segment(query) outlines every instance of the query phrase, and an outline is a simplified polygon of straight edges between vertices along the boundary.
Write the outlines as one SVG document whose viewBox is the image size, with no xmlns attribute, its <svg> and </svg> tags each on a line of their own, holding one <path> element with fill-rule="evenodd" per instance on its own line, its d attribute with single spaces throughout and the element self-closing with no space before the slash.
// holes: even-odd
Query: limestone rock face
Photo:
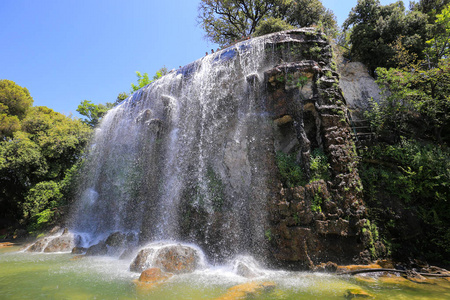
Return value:
<svg viewBox="0 0 450 300">
<path fill-rule="evenodd" d="M 156 267 L 165 272 L 170 272 L 176 274 L 187 273 L 192 272 L 200 266 L 201 262 L 201 257 L 197 249 L 184 245 L 176 244 L 178 245 L 160 245 L 142 249 L 130 265 L 130 270 L 136 272 L 140 272 L 150 267 Z"/>
<path fill-rule="evenodd" d="M 373 98 L 375 102 L 380 102 L 380 93 L 381 91 L 373 78 L 369 74 L 367 69 L 361 62 L 351 62 L 339 65 L 340 76 L 341 74 L 339 85 L 343 92 L 348 106 L 353 111 L 351 115 L 357 119 L 363 117 L 363 112 L 369 108 L 369 99 Z"/>
</svg>

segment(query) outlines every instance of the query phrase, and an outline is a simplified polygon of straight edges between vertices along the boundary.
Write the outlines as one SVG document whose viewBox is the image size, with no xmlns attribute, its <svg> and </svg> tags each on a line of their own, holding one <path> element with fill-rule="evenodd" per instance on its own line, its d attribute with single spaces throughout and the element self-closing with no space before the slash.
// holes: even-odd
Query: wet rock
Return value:
<svg viewBox="0 0 450 300">
<path fill-rule="evenodd" d="M 369 264 L 367 265 L 354 265 L 338 266 L 337 269 L 338 272 L 343 272 L 360 270 L 369 269 L 381 269 L 382 267 L 378 264 Z"/>
<path fill-rule="evenodd" d="M 179 245 L 175 245 L 171 246 L 168 246 L 161 249 L 156 253 L 155 260 L 155 266 L 160 267 L 163 271 L 175 273 L 176 274 L 193 272 L 198 266 L 200 262 L 200 257 L 198 254 L 197 250 L 190 247 Z"/>
<path fill-rule="evenodd" d="M 173 276 L 173 274 L 165 272 L 158 268 L 150 268 L 143 271 L 140 276 L 139 279 L 140 282 L 155 282 L 164 281 L 168 279 Z"/>
<path fill-rule="evenodd" d="M 316 226 L 317 230 L 320 234 L 329 235 L 329 234 L 345 236 L 348 234 L 349 230 L 349 221 L 339 218 L 338 220 L 334 220 L 322 221 L 316 220 Z"/>
<path fill-rule="evenodd" d="M 86 251 L 86 256 L 99 256 L 106 255 L 108 251 L 108 249 L 105 242 L 102 241 L 97 244 L 90 246 Z"/>
<path fill-rule="evenodd" d="M 82 254 L 86 252 L 87 248 L 81 247 L 75 247 L 73 248 L 71 253 L 74 254 Z"/>
<path fill-rule="evenodd" d="M 335 273 L 337 270 L 338 266 L 336 263 L 332 262 L 329 262 L 325 263 L 321 263 L 321 264 L 316 266 L 314 270 L 314 271 L 325 272 Z"/>
<path fill-rule="evenodd" d="M 234 264 L 233 268 L 237 275 L 247 278 L 254 278 L 263 275 L 257 262 L 253 257 L 249 256 L 243 256 L 238 258 L 237 258 Z"/>
<path fill-rule="evenodd" d="M 373 298 L 373 295 L 372 295 L 365 291 L 364 290 L 355 288 L 356 289 L 350 289 L 346 290 L 344 297 L 347 299 L 360 298 Z"/>
<path fill-rule="evenodd" d="M 72 234 L 70 234 L 66 233 L 58 237 L 56 237 L 50 240 L 44 250 L 44 252 L 67 252 L 72 250 L 74 246 L 74 238 Z"/>
<path fill-rule="evenodd" d="M 26 251 L 29 252 L 42 252 L 47 245 L 49 241 L 49 238 L 43 238 L 37 241 L 29 247 Z"/>
<path fill-rule="evenodd" d="M 276 285 L 272 282 L 252 282 L 254 281 L 231 287 L 226 291 L 228 292 L 215 300 L 217 300 L 252 299 L 256 298 L 263 295 L 268 294 L 273 291 Z"/>
<path fill-rule="evenodd" d="M 126 235 L 123 233 L 119 232 L 115 232 L 108 236 L 108 237 L 105 242 L 106 245 L 112 247 L 122 247 L 125 243 L 126 239 Z"/>
<path fill-rule="evenodd" d="M 139 251 L 139 252 L 133 261 L 130 266 L 130 271 L 135 272 L 141 272 L 150 267 L 151 265 L 151 261 L 148 261 L 149 257 L 151 257 L 155 251 L 155 250 L 151 248 L 147 248 Z"/>
<path fill-rule="evenodd" d="M 156 245 L 152 247 L 145 248 L 141 250 L 133 261 L 130 266 L 130 270 L 136 272 L 141 272 L 146 269 L 152 267 L 159 267 L 162 271 L 177 274 L 193 272 L 200 264 L 201 259 L 198 250 L 188 246 L 177 244 L 179 245 Z"/>
<path fill-rule="evenodd" d="M 423 284 L 427 284 L 431 283 L 427 280 L 427 278 L 414 271 L 410 270 L 409 270 L 405 272 L 407 273 L 402 274 L 402 278 L 403 277 L 413 282 Z"/>
</svg>

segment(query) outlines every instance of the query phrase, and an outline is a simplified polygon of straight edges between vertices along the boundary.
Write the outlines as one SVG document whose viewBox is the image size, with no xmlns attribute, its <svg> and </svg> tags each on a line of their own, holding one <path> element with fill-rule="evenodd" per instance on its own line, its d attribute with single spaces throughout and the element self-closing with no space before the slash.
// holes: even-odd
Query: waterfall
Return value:
<svg viewBox="0 0 450 300">
<path fill-rule="evenodd" d="M 108 112 L 97 129 L 90 145 L 83 169 L 83 178 L 79 186 L 79 195 L 72 218 L 72 230 L 92 241 L 97 241 L 115 231 L 132 232 L 138 236 L 140 243 L 165 240 L 193 243 L 201 247 L 212 261 L 220 261 L 241 253 L 263 256 L 267 248 L 265 234 L 268 226 L 267 205 L 270 194 L 268 189 L 269 171 L 266 164 L 267 153 L 273 153 L 272 122 L 265 109 L 264 71 L 273 67 L 265 37 L 243 42 L 205 57 L 177 70 L 173 71 L 138 91 L 120 105 Z"/>
</svg>

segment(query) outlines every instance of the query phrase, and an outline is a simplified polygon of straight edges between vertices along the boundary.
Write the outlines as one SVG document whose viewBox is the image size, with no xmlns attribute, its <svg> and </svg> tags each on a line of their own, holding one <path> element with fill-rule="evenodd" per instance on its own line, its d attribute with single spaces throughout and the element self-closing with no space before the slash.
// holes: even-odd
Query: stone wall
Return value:
<svg viewBox="0 0 450 300">
<path fill-rule="evenodd" d="M 322 262 L 333 261 L 339 263 L 349 263 L 355 260 L 360 260 L 365 247 L 365 239 L 362 232 L 366 222 L 364 218 L 366 214 L 362 199 L 362 188 L 357 168 L 357 157 L 347 116 L 347 106 L 339 85 L 339 76 L 334 65 L 332 49 L 325 36 L 310 29 L 304 29 L 300 31 L 289 31 L 280 34 L 280 41 L 266 47 L 274 49 L 272 56 L 279 64 L 264 73 L 267 86 L 267 108 L 274 121 L 274 151 L 294 156 L 303 169 L 306 184 L 295 186 L 284 186 L 279 173 L 272 185 L 274 195 L 269 207 L 270 225 L 266 232 L 266 236 L 270 241 L 272 258 L 275 263 L 284 267 L 310 269 Z M 328 177 L 323 179 L 311 178 L 310 169 L 312 150 L 319 149 L 327 155 L 329 164 Z"/>
</svg>

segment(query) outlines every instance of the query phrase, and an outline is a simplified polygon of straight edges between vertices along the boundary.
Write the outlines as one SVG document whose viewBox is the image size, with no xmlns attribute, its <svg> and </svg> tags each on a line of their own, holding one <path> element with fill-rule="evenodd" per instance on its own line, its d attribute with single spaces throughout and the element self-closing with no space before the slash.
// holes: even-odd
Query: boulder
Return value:
<svg viewBox="0 0 450 300">
<path fill-rule="evenodd" d="M 255 299 L 263 295 L 266 295 L 273 291 L 276 285 L 272 282 L 256 282 L 253 281 L 234 286 L 228 289 L 226 293 L 220 297 L 215 300 L 250 299 Z"/>
<path fill-rule="evenodd" d="M 201 258 L 197 250 L 188 246 L 178 244 L 176 245 L 156 245 L 140 250 L 138 254 L 131 264 L 130 266 L 130 270 L 136 272 L 141 272 L 146 269 L 152 267 L 158 267 L 163 271 L 177 274 L 184 273 L 188 273 L 193 271 L 200 265 Z"/>
<path fill-rule="evenodd" d="M 357 298 L 373 298 L 373 295 L 372 295 L 365 291 L 361 289 L 357 288 L 353 289 L 350 289 L 346 290 L 344 297 L 348 299 Z"/>
<path fill-rule="evenodd" d="M 71 253 L 74 254 L 82 254 L 86 252 L 87 248 L 81 247 L 75 247 L 73 248 Z"/>
<path fill-rule="evenodd" d="M 62 235 L 54 238 L 50 240 L 44 250 L 44 252 L 67 252 L 72 250 L 74 246 L 74 238 L 72 234 L 64 234 Z"/>
<path fill-rule="evenodd" d="M 173 274 L 164 272 L 161 269 L 157 268 L 150 268 L 143 271 L 140 276 L 139 279 L 140 282 L 146 282 L 148 283 L 165 281 L 166 280 L 173 276 Z"/>
<path fill-rule="evenodd" d="M 130 271 L 135 272 L 141 272 L 150 267 L 151 266 L 151 262 L 149 260 L 155 251 L 153 248 L 147 248 L 140 250 L 135 258 L 132 262 L 130 266 Z"/>
<path fill-rule="evenodd" d="M 134 280 L 134 282 L 137 288 L 138 292 L 145 292 L 149 290 L 153 289 L 159 286 L 169 279 L 169 278 L 173 276 L 173 274 L 164 272 L 160 269 L 158 268 L 150 268 L 145 270 L 144 270 L 141 274 L 138 280 Z"/>
<path fill-rule="evenodd" d="M 105 243 L 107 246 L 114 247 L 122 247 L 125 243 L 126 239 L 126 235 L 124 233 L 118 232 L 114 232 L 106 239 Z"/>
<path fill-rule="evenodd" d="M 42 252 L 48 243 L 49 242 L 49 238 L 43 238 L 37 241 L 25 250 L 28 252 Z"/>
<path fill-rule="evenodd" d="M 159 250 L 156 254 L 155 259 L 155 266 L 160 267 L 163 271 L 175 273 L 176 274 L 193 272 L 200 264 L 200 257 L 197 250 L 191 247 L 180 245 L 172 245 L 163 248 Z"/>
<path fill-rule="evenodd" d="M 105 242 L 103 241 L 102 241 L 97 244 L 90 246 L 86 251 L 86 256 L 97 256 L 106 255 L 108 251 L 108 249 Z"/>
</svg>

